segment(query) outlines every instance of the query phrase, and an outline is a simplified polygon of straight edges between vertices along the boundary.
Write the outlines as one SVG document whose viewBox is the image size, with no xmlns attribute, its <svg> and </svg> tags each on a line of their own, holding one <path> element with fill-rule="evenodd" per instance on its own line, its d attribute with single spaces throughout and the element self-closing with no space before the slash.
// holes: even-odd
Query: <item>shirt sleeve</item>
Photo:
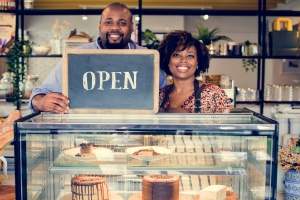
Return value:
<svg viewBox="0 0 300 200">
<path fill-rule="evenodd" d="M 217 110 L 218 112 L 222 112 L 227 109 L 232 109 L 234 107 L 231 101 L 224 90 L 220 88 L 217 88 L 216 93 L 219 95 L 215 95 L 218 97 L 215 99 L 217 106 Z"/>
<path fill-rule="evenodd" d="M 36 95 L 41 94 L 46 94 L 50 92 L 61 93 L 62 93 L 62 60 L 60 60 L 56 66 L 52 71 L 47 77 L 41 85 L 33 89 L 29 101 L 28 106 L 31 111 L 31 112 L 35 112 L 32 105 L 32 100 Z"/>
<path fill-rule="evenodd" d="M 164 73 L 162 69 L 160 69 L 159 85 L 159 87 L 160 89 L 168 85 L 168 82 Z"/>
<path fill-rule="evenodd" d="M 201 93 L 201 112 L 204 113 L 222 113 L 233 108 L 233 105 L 231 101 L 228 97 L 225 91 L 216 85 L 212 84 L 206 84 L 206 86 Z"/>
</svg>

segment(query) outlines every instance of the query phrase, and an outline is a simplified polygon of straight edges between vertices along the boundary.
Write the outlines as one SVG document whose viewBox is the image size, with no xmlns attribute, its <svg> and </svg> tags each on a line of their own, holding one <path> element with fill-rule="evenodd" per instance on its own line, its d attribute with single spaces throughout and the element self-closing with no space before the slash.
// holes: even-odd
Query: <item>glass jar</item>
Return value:
<svg viewBox="0 0 300 200">
<path fill-rule="evenodd" d="M 281 85 L 274 85 L 274 101 L 282 101 L 283 97 L 283 86 Z"/>
<path fill-rule="evenodd" d="M 12 79 L 9 72 L 6 72 L 2 74 L 3 78 L 0 81 L 0 98 L 5 98 L 9 95 L 13 93 L 13 86 Z"/>
<path fill-rule="evenodd" d="M 264 88 L 264 98 L 266 101 L 270 101 L 274 100 L 274 87 L 272 85 L 268 84 L 266 84 Z"/>
<path fill-rule="evenodd" d="M 38 77 L 37 75 L 27 75 L 25 79 L 23 93 L 23 98 L 30 98 L 32 90 L 33 90 L 35 82 L 37 81 Z"/>
</svg>

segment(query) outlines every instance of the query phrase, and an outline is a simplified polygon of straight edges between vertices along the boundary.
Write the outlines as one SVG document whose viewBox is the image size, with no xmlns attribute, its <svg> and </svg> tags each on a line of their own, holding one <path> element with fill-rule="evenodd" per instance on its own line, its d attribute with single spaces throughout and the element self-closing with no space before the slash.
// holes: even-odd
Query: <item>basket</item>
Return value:
<svg viewBox="0 0 300 200">
<path fill-rule="evenodd" d="M 210 83 L 220 86 L 220 82 L 222 74 L 207 74 L 205 75 L 204 76 L 204 81 Z"/>
</svg>

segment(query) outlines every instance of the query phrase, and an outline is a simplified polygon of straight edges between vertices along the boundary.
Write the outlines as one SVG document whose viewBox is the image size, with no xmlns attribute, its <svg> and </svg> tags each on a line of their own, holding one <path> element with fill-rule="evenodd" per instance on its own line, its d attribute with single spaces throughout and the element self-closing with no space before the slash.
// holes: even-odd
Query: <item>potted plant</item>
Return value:
<svg viewBox="0 0 300 200">
<path fill-rule="evenodd" d="M 256 67 L 257 69 L 257 61 L 253 58 L 243 58 L 242 61 L 242 66 L 246 71 L 247 73 L 250 69 L 253 72 Z M 248 40 L 243 43 L 244 50 L 243 53 L 244 56 L 251 56 L 257 54 L 257 52 L 254 52 L 253 47 L 254 46 L 258 44 L 252 43 Z"/>
<path fill-rule="evenodd" d="M 142 41 L 144 42 L 144 46 L 145 46 L 149 49 L 157 49 L 161 41 L 157 39 L 156 35 L 150 30 L 148 29 L 146 29 L 145 32 L 142 32 Z"/>
<path fill-rule="evenodd" d="M 19 111 L 20 107 L 20 99 L 22 96 L 22 88 L 21 88 L 25 79 L 25 76 L 27 71 L 29 58 L 31 54 L 31 45 L 30 41 L 21 39 L 17 40 L 16 39 L 8 49 L 7 53 L 7 59 L 6 63 L 8 70 L 8 71 L 11 75 L 13 82 L 13 93 L 7 97 L 7 101 L 14 102 L 14 104 L 17 108 Z"/>
<path fill-rule="evenodd" d="M 247 58 L 249 59 L 243 58 L 242 61 L 242 66 L 246 71 L 247 72 L 248 72 L 250 68 L 253 73 L 254 71 L 254 70 L 257 66 L 257 61 L 253 58 Z"/>
<path fill-rule="evenodd" d="M 232 41 L 232 39 L 226 36 L 222 35 L 218 35 L 220 32 L 221 31 L 220 28 L 216 27 L 211 30 L 199 21 L 197 21 L 197 25 L 198 35 L 194 35 L 194 39 L 195 38 L 202 41 L 205 45 L 210 45 L 208 44 L 214 43 L 221 40 L 230 41 Z"/>
</svg>

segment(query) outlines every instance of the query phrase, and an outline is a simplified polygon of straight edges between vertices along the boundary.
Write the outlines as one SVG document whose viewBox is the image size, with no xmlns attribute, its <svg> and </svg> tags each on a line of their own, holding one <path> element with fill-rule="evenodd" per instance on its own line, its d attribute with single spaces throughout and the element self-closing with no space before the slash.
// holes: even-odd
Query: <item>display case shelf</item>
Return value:
<svg viewBox="0 0 300 200">
<path fill-rule="evenodd" d="M 39 158 L 44 155 L 42 154 L 45 152 L 41 151 L 28 151 L 26 152 L 27 154 L 27 162 L 28 168 L 33 168 L 37 166 L 40 162 L 37 161 L 41 160 Z"/>
<path fill-rule="evenodd" d="M 31 186 L 37 188 L 35 189 L 29 189 L 28 192 L 28 196 L 27 198 L 31 200 L 35 200 L 39 199 L 44 189 L 42 185 L 39 185 L 35 186 Z M 30 185 L 29 187 L 31 187 Z"/>
<path fill-rule="evenodd" d="M 84 159 L 78 160 L 76 158 L 72 159 L 62 154 L 60 154 L 49 169 L 50 173 L 56 173 L 60 174 L 67 173 L 71 174 L 80 173 L 84 173 L 87 168 L 90 174 L 107 174 L 121 175 L 154 174 L 173 174 L 201 174 L 222 175 L 229 174 L 233 175 L 245 173 L 245 167 L 243 163 L 246 154 L 238 152 L 225 154 L 226 152 L 223 155 L 218 153 L 196 153 L 175 153 L 164 159 L 156 161 L 142 161 L 130 158 L 126 153 L 114 153 L 114 161 L 110 162 L 106 162 L 94 160 L 89 160 L 84 161 Z M 221 161 L 222 157 L 225 159 L 229 158 L 230 160 Z M 235 157 L 235 160 L 231 159 Z"/>
</svg>

